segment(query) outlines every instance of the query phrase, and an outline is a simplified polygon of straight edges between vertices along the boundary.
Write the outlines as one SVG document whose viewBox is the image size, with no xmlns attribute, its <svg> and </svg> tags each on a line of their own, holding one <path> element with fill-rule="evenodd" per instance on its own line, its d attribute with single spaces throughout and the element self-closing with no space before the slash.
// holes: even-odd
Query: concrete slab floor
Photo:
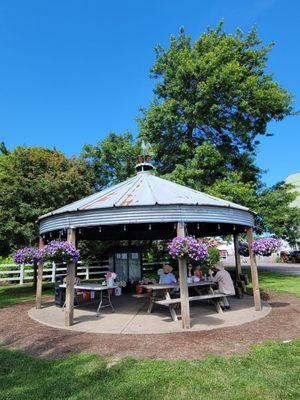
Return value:
<svg viewBox="0 0 300 400">
<path fill-rule="evenodd" d="M 180 332 L 184 332 L 181 326 L 180 314 L 180 310 L 175 310 L 179 316 L 179 322 L 174 322 L 171 318 L 170 313 L 168 308 L 163 306 L 155 305 L 151 314 L 147 313 L 149 298 L 125 294 L 120 297 L 113 297 L 112 300 L 115 310 L 114 314 L 109 308 L 102 309 L 98 318 L 96 315 L 97 304 L 83 307 L 75 308 L 74 313 L 74 325 L 70 327 L 64 327 L 64 310 L 55 306 L 53 301 L 46 302 L 41 309 L 31 308 L 28 313 L 31 318 L 36 321 L 51 327 L 79 332 L 98 333 L 121 334 L 156 334 Z M 231 309 L 219 315 L 215 310 L 214 306 L 203 301 L 190 303 L 191 321 L 191 327 L 190 331 L 203 331 L 241 325 L 264 317 L 271 311 L 271 307 L 267 303 L 263 303 L 263 307 L 262 311 L 255 311 L 254 309 L 252 296 L 245 295 L 242 299 L 230 298 Z"/>
</svg>

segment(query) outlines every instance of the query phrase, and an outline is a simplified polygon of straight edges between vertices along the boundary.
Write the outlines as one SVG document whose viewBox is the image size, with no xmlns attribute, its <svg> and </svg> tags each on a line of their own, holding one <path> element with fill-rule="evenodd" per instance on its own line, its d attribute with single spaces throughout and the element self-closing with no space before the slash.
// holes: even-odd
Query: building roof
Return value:
<svg viewBox="0 0 300 400">
<path fill-rule="evenodd" d="M 149 171 L 144 171 L 125 181 L 116 185 L 72 203 L 51 212 L 40 217 L 40 219 L 59 214 L 77 211 L 84 211 L 120 207 L 149 206 L 183 205 L 228 207 L 235 209 L 248 211 L 249 209 L 243 206 L 203 193 L 156 176 Z"/>
</svg>

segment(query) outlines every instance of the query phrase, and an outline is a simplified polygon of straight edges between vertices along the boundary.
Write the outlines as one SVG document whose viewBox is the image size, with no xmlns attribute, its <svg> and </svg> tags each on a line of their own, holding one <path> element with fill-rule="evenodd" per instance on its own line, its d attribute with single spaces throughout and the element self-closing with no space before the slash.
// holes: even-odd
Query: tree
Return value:
<svg viewBox="0 0 300 400">
<path fill-rule="evenodd" d="M 153 78 L 157 79 L 154 100 L 148 109 L 143 109 L 143 116 L 139 119 L 140 135 L 152 143 L 159 163 L 158 167 L 162 174 L 170 173 L 179 165 L 185 166 L 194 157 L 198 146 L 208 142 L 215 147 L 226 161 L 228 171 L 238 170 L 244 182 L 258 179 L 259 171 L 253 161 L 259 135 L 267 135 L 267 124 L 271 121 L 277 121 L 292 113 L 291 95 L 283 88 L 265 71 L 269 53 L 273 45 L 263 46 L 254 28 L 245 37 L 239 29 L 234 35 L 225 34 L 220 23 L 216 29 L 210 29 L 201 35 L 195 43 L 181 30 L 178 37 L 171 36 L 170 47 L 165 51 L 160 45 L 156 49 L 156 60 L 151 70 Z"/>
<path fill-rule="evenodd" d="M 297 197 L 297 193 L 293 190 L 294 186 L 283 182 L 279 182 L 270 189 L 265 189 L 260 200 L 261 200 L 257 212 L 262 216 L 263 222 L 263 227 L 268 231 L 274 233 L 279 237 L 287 240 L 291 245 L 295 245 L 297 240 L 299 239 L 300 229 L 299 231 L 300 223 L 300 209 L 296 207 L 292 207 L 291 204 Z"/>
<path fill-rule="evenodd" d="M 91 177 L 84 161 L 73 158 L 69 159 L 60 151 L 47 149 L 42 147 L 17 147 L 13 152 L 0 154 L 0 255 L 6 255 L 17 247 L 37 243 L 38 229 L 36 221 L 39 216 L 91 193 L 92 189 L 91 182 Z"/>
<path fill-rule="evenodd" d="M 4 142 L 0 142 L 0 156 L 1 154 L 8 155 L 9 153 L 9 151 L 5 145 L 5 144 Z"/>
<path fill-rule="evenodd" d="M 293 246 L 299 237 L 300 215 L 300 210 L 295 207 L 291 207 L 291 204 L 296 197 L 296 193 L 293 189 L 292 185 L 288 185 L 281 182 L 269 188 L 261 184 L 259 191 L 254 183 L 249 182 L 247 183 L 242 182 L 238 174 L 234 174 L 224 179 L 215 181 L 212 186 L 207 188 L 207 192 L 213 195 L 248 207 L 256 213 L 255 219 L 256 233 L 268 232 L 286 240 Z"/>
<path fill-rule="evenodd" d="M 111 184 L 115 184 L 126 179 L 134 174 L 136 162 L 139 151 L 139 146 L 130 133 L 126 132 L 125 134 L 119 134 L 111 133 L 103 140 L 93 145 L 84 145 L 80 158 L 88 164 L 90 170 L 94 177 L 94 185 L 97 190 L 100 190 Z"/>
</svg>

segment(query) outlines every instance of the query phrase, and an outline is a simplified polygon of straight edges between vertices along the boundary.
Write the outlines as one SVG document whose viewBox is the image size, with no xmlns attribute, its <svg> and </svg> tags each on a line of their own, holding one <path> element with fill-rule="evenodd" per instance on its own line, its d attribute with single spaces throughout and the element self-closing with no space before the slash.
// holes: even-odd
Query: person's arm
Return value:
<svg viewBox="0 0 300 400">
<path fill-rule="evenodd" d="M 214 275 L 216 276 L 213 276 L 213 273 L 211 269 L 210 268 L 208 272 L 210 276 L 210 278 L 211 280 L 216 283 L 217 282 L 219 282 L 221 278 L 220 274 L 218 272 Z"/>
</svg>

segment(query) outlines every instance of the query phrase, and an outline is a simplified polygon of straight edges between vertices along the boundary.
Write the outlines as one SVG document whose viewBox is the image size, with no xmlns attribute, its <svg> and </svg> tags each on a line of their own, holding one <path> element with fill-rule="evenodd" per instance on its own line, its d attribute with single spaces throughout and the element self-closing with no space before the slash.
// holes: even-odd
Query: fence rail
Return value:
<svg viewBox="0 0 300 400">
<path fill-rule="evenodd" d="M 34 270 L 32 265 L 28 265 L 22 264 L 23 265 L 11 264 L 0 264 L 0 282 L 17 282 L 22 285 L 25 281 L 28 282 L 33 281 L 34 277 Z M 82 277 L 85 279 L 89 279 L 96 275 L 104 275 L 109 269 L 108 260 L 104 260 L 100 265 L 96 266 L 92 266 L 77 264 L 77 276 Z M 52 263 L 51 266 L 46 266 L 43 270 L 43 280 L 49 279 L 54 283 L 57 275 L 66 275 L 66 265 L 64 265 Z M 14 268 L 9 270 L 5 270 L 5 268 Z M 1 277 L 4 275 L 6 277 Z"/>
</svg>

